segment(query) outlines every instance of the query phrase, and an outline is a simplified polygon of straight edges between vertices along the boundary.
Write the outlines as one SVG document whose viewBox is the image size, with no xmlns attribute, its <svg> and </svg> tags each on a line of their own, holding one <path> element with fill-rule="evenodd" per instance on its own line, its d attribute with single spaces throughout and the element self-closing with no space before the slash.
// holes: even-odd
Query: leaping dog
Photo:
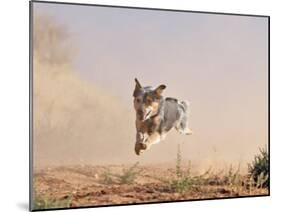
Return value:
<svg viewBox="0 0 281 212">
<path fill-rule="evenodd" d="M 144 151 L 150 148 L 152 144 L 155 144 L 165 139 L 166 134 L 173 128 L 182 134 L 191 135 L 192 132 L 188 125 L 189 105 L 188 101 L 178 101 L 177 99 L 168 97 L 166 98 L 162 97 L 163 90 L 167 87 L 164 85 L 160 85 L 156 88 L 152 88 L 151 86 L 142 87 L 138 80 L 135 78 L 135 89 L 133 93 L 134 101 L 134 106 L 136 113 L 136 128 L 137 132 L 136 134 L 135 153 L 138 155 Z"/>
</svg>

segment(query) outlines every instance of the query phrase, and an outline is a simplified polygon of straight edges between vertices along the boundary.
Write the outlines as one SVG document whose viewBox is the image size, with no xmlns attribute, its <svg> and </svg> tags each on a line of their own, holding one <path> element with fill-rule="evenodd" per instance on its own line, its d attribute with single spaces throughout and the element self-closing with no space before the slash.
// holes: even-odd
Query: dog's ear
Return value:
<svg viewBox="0 0 281 212">
<path fill-rule="evenodd" d="M 160 97 L 162 95 L 163 91 L 166 87 L 166 85 L 165 85 L 161 84 L 163 85 L 158 86 L 154 91 L 157 96 Z"/>
<path fill-rule="evenodd" d="M 136 97 L 138 92 L 142 89 L 142 87 L 137 78 L 135 78 L 135 84 L 136 82 L 135 89 L 133 95 L 135 97 Z"/>
<path fill-rule="evenodd" d="M 135 78 L 136 85 L 135 89 L 141 89 L 142 87 L 137 78 Z"/>
</svg>

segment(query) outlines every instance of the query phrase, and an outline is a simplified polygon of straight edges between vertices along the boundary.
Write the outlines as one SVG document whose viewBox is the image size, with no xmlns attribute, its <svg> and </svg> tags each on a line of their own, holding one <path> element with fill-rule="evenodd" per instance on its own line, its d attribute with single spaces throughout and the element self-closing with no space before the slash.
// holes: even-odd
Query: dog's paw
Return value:
<svg viewBox="0 0 281 212">
<path fill-rule="evenodd" d="M 192 135 L 193 133 L 193 131 L 191 129 L 187 128 L 183 130 L 181 129 L 177 130 L 182 134 L 187 135 Z"/>
<path fill-rule="evenodd" d="M 135 152 L 138 156 L 139 155 L 147 149 L 147 145 L 145 143 L 139 142 L 140 143 L 136 143 L 135 146 Z"/>
<path fill-rule="evenodd" d="M 187 128 L 184 132 L 184 134 L 188 135 L 192 135 L 193 133 L 193 131 L 191 129 Z"/>
</svg>

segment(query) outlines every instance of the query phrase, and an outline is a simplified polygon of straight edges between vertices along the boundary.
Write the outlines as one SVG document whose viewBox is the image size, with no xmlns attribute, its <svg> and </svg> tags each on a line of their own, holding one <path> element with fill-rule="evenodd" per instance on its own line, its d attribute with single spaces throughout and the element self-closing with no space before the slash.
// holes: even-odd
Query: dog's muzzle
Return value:
<svg viewBox="0 0 281 212">
<path fill-rule="evenodd" d="M 152 112 L 153 111 L 149 111 L 145 114 L 144 119 L 145 120 L 147 120 L 150 116 Z"/>
<path fill-rule="evenodd" d="M 138 114 L 138 118 L 140 121 L 144 121 L 148 119 L 150 116 L 152 112 L 151 110 L 147 111 L 144 111 L 140 110 L 136 113 Z"/>
</svg>

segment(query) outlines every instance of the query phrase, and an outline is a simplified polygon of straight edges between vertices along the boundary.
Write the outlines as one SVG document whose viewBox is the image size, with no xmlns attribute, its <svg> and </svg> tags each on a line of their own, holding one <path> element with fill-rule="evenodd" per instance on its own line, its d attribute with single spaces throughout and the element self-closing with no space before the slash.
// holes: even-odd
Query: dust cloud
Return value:
<svg viewBox="0 0 281 212">
<path fill-rule="evenodd" d="M 34 89 L 33 93 L 34 109 L 34 166 L 41 166 L 50 165 L 83 164 L 118 163 L 123 161 L 127 162 L 129 157 L 133 157 L 134 141 L 134 137 L 133 133 L 134 125 L 133 115 L 131 111 L 126 110 L 124 106 L 116 98 L 100 88 L 81 80 L 75 73 L 72 68 L 70 51 L 65 44 L 68 42 L 67 36 L 63 28 L 52 23 L 49 17 L 36 16 L 34 26 L 34 48 L 33 69 Z"/>
</svg>

